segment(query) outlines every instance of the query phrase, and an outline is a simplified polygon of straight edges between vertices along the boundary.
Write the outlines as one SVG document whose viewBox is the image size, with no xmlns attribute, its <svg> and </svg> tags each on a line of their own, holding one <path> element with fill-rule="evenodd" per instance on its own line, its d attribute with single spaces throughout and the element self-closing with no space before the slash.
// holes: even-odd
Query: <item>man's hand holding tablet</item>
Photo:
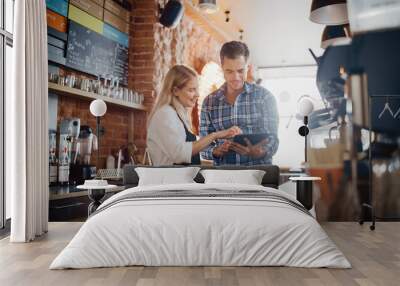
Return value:
<svg viewBox="0 0 400 286">
<path fill-rule="evenodd" d="M 268 141 L 266 132 L 261 134 L 246 134 L 236 135 L 233 140 L 233 142 L 229 145 L 229 149 L 241 155 L 246 155 L 256 159 L 260 158 L 265 156 L 267 152 L 265 146 Z"/>
</svg>

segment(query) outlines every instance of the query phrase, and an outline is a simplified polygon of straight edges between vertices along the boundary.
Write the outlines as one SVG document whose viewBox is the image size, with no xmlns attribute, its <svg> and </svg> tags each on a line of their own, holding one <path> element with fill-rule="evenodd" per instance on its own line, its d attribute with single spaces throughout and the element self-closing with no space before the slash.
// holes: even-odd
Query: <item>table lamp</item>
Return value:
<svg viewBox="0 0 400 286">
<path fill-rule="evenodd" d="M 97 155 L 97 164 L 99 167 L 99 160 L 100 140 L 100 118 L 105 114 L 107 110 L 107 106 L 105 102 L 104 101 L 100 99 L 96 99 L 91 102 L 90 107 L 90 111 L 92 115 L 96 117 L 96 134 L 98 142 Z"/>
<path fill-rule="evenodd" d="M 314 109 L 314 105 L 313 102 L 309 96 L 305 95 L 300 98 L 298 102 L 298 114 L 303 117 L 303 121 L 304 125 L 299 128 L 298 131 L 301 136 L 305 137 L 305 162 L 307 162 L 307 135 L 309 134 L 308 121 L 308 116 L 312 113 Z"/>
</svg>

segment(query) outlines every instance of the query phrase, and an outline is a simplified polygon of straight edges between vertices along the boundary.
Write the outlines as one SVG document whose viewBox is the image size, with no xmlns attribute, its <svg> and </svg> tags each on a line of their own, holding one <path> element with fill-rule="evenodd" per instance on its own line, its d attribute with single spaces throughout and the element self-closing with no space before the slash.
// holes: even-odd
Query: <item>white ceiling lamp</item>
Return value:
<svg viewBox="0 0 400 286">
<path fill-rule="evenodd" d="M 348 23 L 348 17 L 346 0 L 313 0 L 311 7 L 310 20 L 315 23 L 329 25 L 342 25 Z"/>
<path fill-rule="evenodd" d="M 214 13 L 218 11 L 218 7 L 216 1 L 217 0 L 199 0 L 199 4 L 198 5 L 201 10 L 205 13 L 210 14 Z"/>
</svg>

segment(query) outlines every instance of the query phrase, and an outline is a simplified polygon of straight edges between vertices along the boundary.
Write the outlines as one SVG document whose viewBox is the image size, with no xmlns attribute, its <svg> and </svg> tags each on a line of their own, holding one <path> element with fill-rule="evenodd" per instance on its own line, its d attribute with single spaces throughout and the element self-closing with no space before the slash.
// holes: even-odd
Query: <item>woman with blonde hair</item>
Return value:
<svg viewBox="0 0 400 286">
<path fill-rule="evenodd" d="M 198 89 L 198 82 L 197 73 L 189 67 L 182 65 L 176 65 L 169 70 L 164 80 L 161 91 L 148 118 L 147 143 L 148 150 L 151 160 L 154 165 L 188 164 L 200 165 L 200 157 L 199 152 L 205 148 L 217 139 L 229 138 L 241 133 L 241 130 L 235 126 L 229 129 L 217 132 L 211 133 L 206 136 L 196 140 L 196 136 L 191 132 L 191 124 L 189 118 L 189 109 L 194 107 L 199 96 Z"/>
</svg>

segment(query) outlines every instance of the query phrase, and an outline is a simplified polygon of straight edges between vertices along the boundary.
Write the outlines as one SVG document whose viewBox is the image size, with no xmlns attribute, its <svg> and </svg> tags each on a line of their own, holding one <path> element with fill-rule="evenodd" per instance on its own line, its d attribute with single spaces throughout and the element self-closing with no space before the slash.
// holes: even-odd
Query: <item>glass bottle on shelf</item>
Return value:
<svg viewBox="0 0 400 286">
<path fill-rule="evenodd" d="M 118 95 L 116 85 L 116 79 L 115 77 L 111 75 L 110 78 L 111 78 L 110 82 L 111 80 L 110 87 L 110 97 L 117 99 L 118 99 Z"/>
<path fill-rule="evenodd" d="M 68 185 L 69 179 L 69 165 L 70 161 L 69 159 L 70 139 L 68 135 L 64 134 L 60 135 L 60 139 L 62 142 L 60 149 L 59 160 L 58 171 L 59 179 L 58 177 L 59 184 L 64 185 Z"/>
<path fill-rule="evenodd" d="M 105 86 L 106 96 L 111 98 L 112 96 L 112 88 L 111 83 L 112 85 L 112 78 L 111 76 L 107 74 L 105 77 Z"/>
<path fill-rule="evenodd" d="M 56 153 L 56 132 L 54 131 L 50 131 L 49 134 L 49 181 L 49 185 L 52 186 L 57 184 L 57 171 L 58 167 Z"/>
<path fill-rule="evenodd" d="M 121 89 L 119 85 L 119 81 L 120 81 L 118 77 L 113 78 L 115 79 L 115 86 L 114 88 L 116 95 L 115 97 L 120 100 L 122 100 L 122 98 L 123 98 L 121 93 Z"/>
<path fill-rule="evenodd" d="M 107 75 L 101 75 L 102 80 L 103 78 L 103 83 L 101 85 L 101 93 L 99 93 L 103 96 L 107 96 L 107 90 L 108 80 L 106 76 Z"/>
</svg>

